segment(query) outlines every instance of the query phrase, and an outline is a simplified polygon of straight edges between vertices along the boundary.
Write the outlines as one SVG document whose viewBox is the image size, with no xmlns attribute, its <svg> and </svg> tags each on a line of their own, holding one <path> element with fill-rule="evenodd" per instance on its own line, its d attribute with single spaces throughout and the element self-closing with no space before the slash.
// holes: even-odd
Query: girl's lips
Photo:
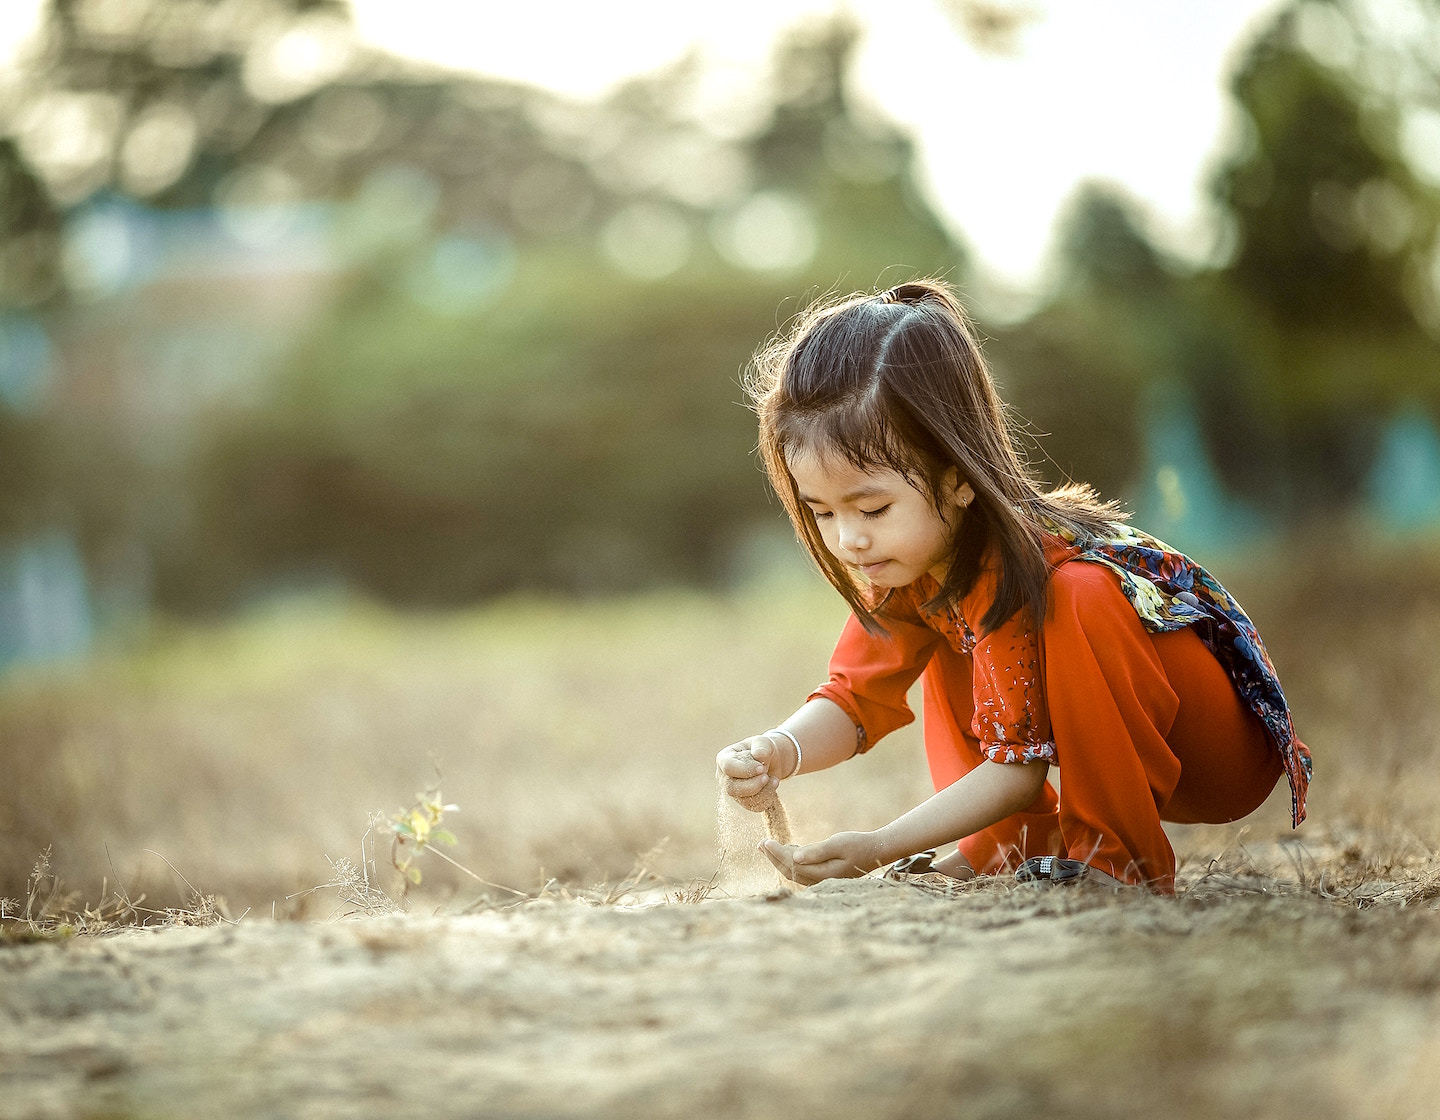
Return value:
<svg viewBox="0 0 1440 1120">
<path fill-rule="evenodd" d="M 859 570 L 867 576 L 877 572 L 888 564 L 889 560 L 882 560 L 882 561 L 859 565 Z"/>
</svg>

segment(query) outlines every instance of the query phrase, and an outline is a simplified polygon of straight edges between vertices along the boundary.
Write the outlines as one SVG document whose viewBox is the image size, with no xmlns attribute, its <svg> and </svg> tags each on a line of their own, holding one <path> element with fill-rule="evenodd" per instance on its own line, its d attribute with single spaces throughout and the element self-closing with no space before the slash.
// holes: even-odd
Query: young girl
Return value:
<svg viewBox="0 0 1440 1120">
<path fill-rule="evenodd" d="M 791 334 L 758 354 L 753 379 L 763 461 L 805 548 L 853 610 L 832 657 L 829 678 L 779 727 L 724 748 L 716 758 L 730 796 L 755 809 L 784 779 L 844 762 L 913 719 L 905 694 L 917 676 L 923 678 L 925 744 L 936 795 L 875 832 L 843 832 L 810 845 L 761 845 L 783 874 L 800 884 L 864 873 L 916 852 L 959 842 L 934 868 L 959 877 L 1013 870 L 1023 879 L 1097 878 L 1173 893 L 1175 857 L 1160 822 L 1231 822 L 1261 805 L 1283 771 L 1290 783 L 1294 825 L 1303 819 L 1310 763 L 1263 645 L 1247 617 L 1216 580 L 1193 561 L 1122 523 L 1122 515 L 1083 485 L 1046 490 L 1022 460 L 962 307 L 945 284 L 925 280 L 807 311 Z M 1059 795 L 1045 777 L 1053 764 L 1062 776 Z"/>
</svg>

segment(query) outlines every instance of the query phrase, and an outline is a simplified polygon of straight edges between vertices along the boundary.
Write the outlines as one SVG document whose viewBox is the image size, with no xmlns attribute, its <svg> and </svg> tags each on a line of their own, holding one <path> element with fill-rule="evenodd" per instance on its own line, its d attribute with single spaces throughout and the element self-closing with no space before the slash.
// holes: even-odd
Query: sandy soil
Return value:
<svg viewBox="0 0 1440 1120">
<path fill-rule="evenodd" d="M 984 882 L 950 896 L 872 878 L 752 897 L 629 907 L 542 900 L 465 916 L 368 918 L 322 923 L 255 921 L 197 929 L 175 928 L 0 948 L 0 1117 L 344 1117 L 403 1114 L 427 1117 L 1113 1117 L 1117 1115 L 1350 1118 L 1440 1116 L 1440 915 L 1431 906 L 1356 908 L 1314 899 L 1199 887 L 1177 901 L 1092 887 L 1022 887 Z"/>
</svg>

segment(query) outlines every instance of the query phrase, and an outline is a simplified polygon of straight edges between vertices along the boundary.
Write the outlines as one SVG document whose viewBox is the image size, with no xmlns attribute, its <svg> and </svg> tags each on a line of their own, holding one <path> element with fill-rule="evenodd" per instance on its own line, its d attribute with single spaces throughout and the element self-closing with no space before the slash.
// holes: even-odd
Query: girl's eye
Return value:
<svg viewBox="0 0 1440 1120">
<path fill-rule="evenodd" d="M 828 511 L 816 511 L 812 509 L 812 514 L 817 521 L 823 521 L 833 515 Z"/>
<path fill-rule="evenodd" d="M 868 519 L 872 519 L 880 517 L 888 511 L 890 504 L 887 504 L 872 511 L 861 511 L 862 515 Z"/>
</svg>

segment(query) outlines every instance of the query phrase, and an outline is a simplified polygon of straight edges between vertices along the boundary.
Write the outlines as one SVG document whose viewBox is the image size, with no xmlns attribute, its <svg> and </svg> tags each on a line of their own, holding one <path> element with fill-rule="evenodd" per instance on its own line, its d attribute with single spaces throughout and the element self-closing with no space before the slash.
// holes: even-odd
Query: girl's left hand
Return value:
<svg viewBox="0 0 1440 1120">
<path fill-rule="evenodd" d="M 825 879 L 858 877 L 884 864 L 877 835 L 869 832 L 841 832 L 813 845 L 783 845 L 769 839 L 761 843 L 760 848 L 787 880 L 808 886 Z"/>
</svg>

